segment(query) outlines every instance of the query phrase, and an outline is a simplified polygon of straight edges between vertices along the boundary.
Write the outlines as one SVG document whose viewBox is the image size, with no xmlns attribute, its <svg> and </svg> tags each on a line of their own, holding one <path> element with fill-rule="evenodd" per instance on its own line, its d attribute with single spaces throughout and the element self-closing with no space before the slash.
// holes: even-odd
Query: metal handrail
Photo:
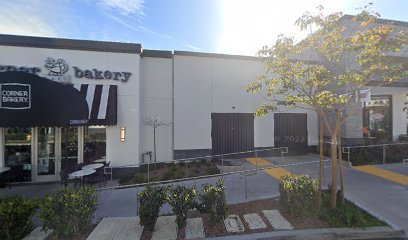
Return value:
<svg viewBox="0 0 408 240">
<path fill-rule="evenodd" d="M 281 154 L 284 154 L 288 153 L 288 147 L 279 147 L 277 148 L 272 148 L 255 150 L 242 152 L 227 153 L 223 154 L 211 155 L 196 157 L 180 159 L 176 159 L 165 161 L 159 161 L 144 163 L 133 164 L 118 166 L 113 167 L 116 168 L 124 168 L 141 166 L 146 165 L 164 163 L 170 163 L 187 161 L 204 159 L 216 157 L 222 157 L 226 156 L 242 154 L 249 153 L 256 153 L 265 151 L 276 150 L 281 150 Z"/>
<path fill-rule="evenodd" d="M 349 149 L 353 148 L 357 148 L 374 147 L 390 146 L 395 145 L 403 145 L 408 144 L 408 142 L 398 142 L 396 143 L 381 144 L 369 145 L 362 145 L 347 147 L 343 147 L 343 151 L 345 148 Z"/>
<path fill-rule="evenodd" d="M 377 147 L 382 147 L 383 153 L 383 164 L 387 163 L 386 162 L 386 151 L 385 147 L 388 146 L 407 145 L 408 145 L 408 142 L 398 142 L 396 143 L 379 144 L 369 145 L 362 145 L 346 147 L 342 147 L 342 152 L 347 155 L 348 160 L 347 160 L 349 167 L 351 167 L 350 156 L 350 149 L 362 148 Z"/>
<path fill-rule="evenodd" d="M 206 175 L 194 177 L 183 178 L 170 180 L 151 182 L 142 183 L 136 184 L 132 184 L 119 186 L 100 188 L 95 189 L 98 191 L 122 189 L 138 187 L 143 187 L 149 185 L 167 184 L 192 180 L 204 179 L 206 178 L 221 177 L 236 174 L 242 174 L 246 175 L 247 172 L 260 171 L 277 168 L 284 167 L 290 167 L 295 166 L 306 165 L 314 163 L 318 163 L 320 162 L 318 159 L 317 161 L 313 161 L 298 163 L 287 164 L 281 165 L 276 165 L 254 168 L 243 170 L 224 173 L 214 174 L 210 175 Z M 324 162 L 331 162 L 331 160 L 321 160 Z"/>
</svg>

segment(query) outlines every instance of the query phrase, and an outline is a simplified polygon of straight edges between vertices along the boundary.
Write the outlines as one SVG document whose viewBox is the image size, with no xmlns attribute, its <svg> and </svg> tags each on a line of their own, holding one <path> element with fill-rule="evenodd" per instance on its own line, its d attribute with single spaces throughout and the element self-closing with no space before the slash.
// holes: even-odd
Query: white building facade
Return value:
<svg viewBox="0 0 408 240">
<path fill-rule="evenodd" d="M 190 52 L 143 50 L 140 44 L 136 44 L 0 35 L 0 81 L 2 100 L 0 107 L 0 167 L 18 167 L 21 174 L 15 181 L 57 181 L 62 170 L 69 171 L 71 165 L 105 159 L 113 167 L 136 166 L 144 161 L 166 161 L 183 158 L 283 146 L 289 146 L 289 150 L 307 152 L 307 147 L 317 145 L 318 133 L 318 119 L 315 113 L 299 109 L 284 114 L 276 113 L 260 118 L 254 116 L 255 109 L 265 100 L 259 95 L 246 92 L 246 85 L 264 71 L 263 65 L 254 57 Z M 17 74 L 23 84 L 32 87 L 28 90 L 13 90 L 12 72 L 24 73 L 48 80 L 50 85 L 57 84 L 71 88 L 81 94 L 88 110 L 84 119 L 73 118 L 66 122 L 50 124 L 54 117 L 52 113 L 30 125 L 31 116 L 24 120 L 11 118 L 23 109 L 20 104 L 14 111 L 7 108 L 17 103 L 8 101 L 24 101 L 18 94 L 24 97 L 29 93 L 31 106 L 36 104 L 34 95 L 48 95 L 47 90 L 35 94 L 34 83 Z M 372 91 L 382 95 L 392 94 L 393 135 L 406 134 L 406 115 L 399 112 L 404 103 L 408 90 L 399 88 L 385 88 Z M 147 116 L 156 117 L 170 124 L 158 128 L 156 132 L 156 145 L 157 159 L 152 159 L 145 153 L 153 151 L 153 129 L 143 122 Z M 360 128 L 349 133 L 356 133 L 356 138 L 362 137 L 362 120 L 352 124 Z M 42 109 L 47 112 L 48 103 Z M 47 99 L 51 105 L 54 99 Z M 67 106 L 74 109 L 78 106 Z"/>
</svg>

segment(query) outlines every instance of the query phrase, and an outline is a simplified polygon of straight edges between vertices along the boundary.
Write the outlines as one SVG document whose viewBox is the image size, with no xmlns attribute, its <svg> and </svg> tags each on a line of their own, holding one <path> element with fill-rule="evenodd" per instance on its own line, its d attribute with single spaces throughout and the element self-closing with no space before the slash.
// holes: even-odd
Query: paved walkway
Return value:
<svg viewBox="0 0 408 240">
<path fill-rule="evenodd" d="M 143 226 L 141 226 L 139 217 L 109 217 L 103 219 L 86 239 L 88 240 L 138 240 L 141 238 L 143 231 Z M 152 236 L 152 240 L 176 240 L 178 233 L 178 227 L 176 223 L 176 216 L 173 215 L 169 216 L 161 216 L 157 219 Z M 263 210 L 262 212 L 272 227 L 276 230 L 292 230 L 293 228 L 292 224 L 280 214 L 279 210 Z M 205 232 L 202 218 L 189 218 L 184 230 L 186 239 L 201 239 L 205 238 Z M 245 231 L 245 227 L 238 215 L 232 214 L 227 217 L 224 221 L 224 225 L 227 231 L 232 234 L 237 232 L 241 232 Z M 244 220 L 248 225 L 251 230 L 266 228 L 267 225 L 258 214 L 253 213 L 244 215 Z M 41 240 L 36 238 L 32 240 Z"/>
<path fill-rule="evenodd" d="M 378 167 L 369 165 L 370 166 L 357 166 L 353 167 L 353 169 L 373 175 L 390 181 L 404 185 L 408 185 L 408 176 L 406 175 L 397 173 L 390 170 L 386 170 L 379 168 Z"/>
<path fill-rule="evenodd" d="M 344 180 L 345 194 L 346 198 L 353 202 L 377 217 L 386 221 L 395 227 L 402 229 L 408 233 L 408 189 L 407 185 L 400 184 L 381 177 L 356 170 L 352 168 L 344 167 Z M 299 163 L 318 160 L 319 156 L 315 154 L 307 154 L 309 155 L 284 157 L 283 161 L 280 157 L 264 158 L 274 164 L 282 165 L 287 164 Z M 312 164 L 284 167 L 289 171 L 295 174 L 305 173 L 313 177 L 318 177 L 318 163 Z M 331 175 L 331 171 L 329 164 L 325 164 L 324 171 L 324 181 L 326 186 L 330 183 Z M 397 171 L 404 175 L 405 169 Z M 402 164 L 399 164 L 400 168 L 402 168 Z"/>
<path fill-rule="evenodd" d="M 284 168 L 280 167 L 276 167 L 274 168 L 263 170 L 266 173 L 276 179 L 279 180 L 284 176 L 288 175 L 292 175 L 293 174 Z M 270 162 L 262 158 L 256 157 L 258 158 L 246 158 L 244 159 L 252 164 L 252 165 L 260 167 L 269 167 L 274 165 Z"/>
</svg>

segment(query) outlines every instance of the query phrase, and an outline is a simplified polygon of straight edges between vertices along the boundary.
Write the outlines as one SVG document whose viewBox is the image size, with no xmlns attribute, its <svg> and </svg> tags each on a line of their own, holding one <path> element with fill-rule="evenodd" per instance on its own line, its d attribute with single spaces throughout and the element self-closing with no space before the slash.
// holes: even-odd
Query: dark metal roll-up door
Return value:
<svg viewBox="0 0 408 240">
<path fill-rule="evenodd" d="M 303 113 L 274 113 L 274 147 L 288 147 L 290 154 L 306 154 L 308 151 L 308 143 L 307 120 L 307 114 Z"/>
<path fill-rule="evenodd" d="M 252 151 L 254 148 L 254 115 L 251 113 L 212 113 L 212 153 L 215 154 L 233 153 L 237 152 Z"/>
</svg>

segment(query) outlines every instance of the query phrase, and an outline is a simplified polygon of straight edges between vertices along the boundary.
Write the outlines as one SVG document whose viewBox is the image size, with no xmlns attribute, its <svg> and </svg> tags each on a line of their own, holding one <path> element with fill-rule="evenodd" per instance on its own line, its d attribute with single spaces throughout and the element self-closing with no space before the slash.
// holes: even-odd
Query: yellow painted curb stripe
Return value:
<svg viewBox="0 0 408 240">
<path fill-rule="evenodd" d="M 356 166 L 352 168 L 354 169 L 363 172 L 380 177 L 397 183 L 405 185 L 408 185 L 408 176 L 401 174 L 396 173 L 391 171 L 382 169 L 372 166 Z"/>
<path fill-rule="evenodd" d="M 285 169 L 281 167 L 278 167 L 276 168 L 264 170 L 264 172 L 276 179 L 279 180 L 284 176 L 289 175 L 293 175 L 292 173 Z M 266 160 L 262 158 L 246 158 L 244 159 L 254 165 L 256 165 L 259 167 L 273 166 L 273 164 Z"/>
</svg>

